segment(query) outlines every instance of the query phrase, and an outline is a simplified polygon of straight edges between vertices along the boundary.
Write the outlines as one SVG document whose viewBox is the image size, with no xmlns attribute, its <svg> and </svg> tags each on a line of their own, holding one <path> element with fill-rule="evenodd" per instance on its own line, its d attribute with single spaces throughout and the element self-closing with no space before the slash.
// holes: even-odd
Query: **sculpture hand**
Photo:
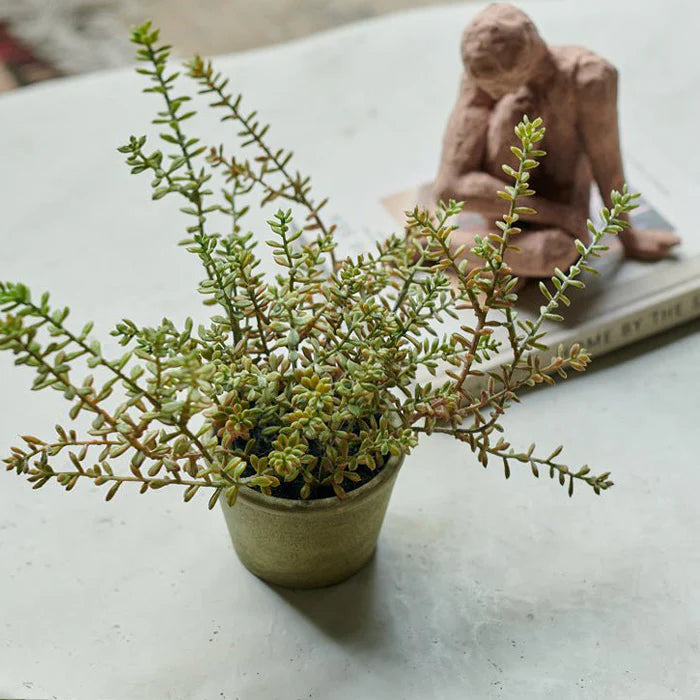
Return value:
<svg viewBox="0 0 700 700">
<path fill-rule="evenodd" d="M 673 247 L 680 243 L 680 239 L 670 231 L 651 229 L 647 230 L 629 229 L 621 238 L 626 256 L 633 259 L 652 261 L 659 260 L 667 257 Z"/>
</svg>

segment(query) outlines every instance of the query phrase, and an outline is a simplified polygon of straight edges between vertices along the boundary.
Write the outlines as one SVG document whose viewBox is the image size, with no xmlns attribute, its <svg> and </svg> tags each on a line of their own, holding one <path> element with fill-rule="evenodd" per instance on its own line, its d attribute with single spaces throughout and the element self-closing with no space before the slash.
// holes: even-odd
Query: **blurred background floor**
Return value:
<svg viewBox="0 0 700 700">
<path fill-rule="evenodd" d="M 180 55 L 224 53 L 243 50 L 296 38 L 339 25 L 403 9 L 445 3 L 440 0 L 0 0 L 0 91 L 64 74 L 73 74 L 128 64 L 132 61 L 133 52 L 128 40 L 128 27 L 149 19 L 162 28 L 164 37 L 175 46 Z"/>
</svg>

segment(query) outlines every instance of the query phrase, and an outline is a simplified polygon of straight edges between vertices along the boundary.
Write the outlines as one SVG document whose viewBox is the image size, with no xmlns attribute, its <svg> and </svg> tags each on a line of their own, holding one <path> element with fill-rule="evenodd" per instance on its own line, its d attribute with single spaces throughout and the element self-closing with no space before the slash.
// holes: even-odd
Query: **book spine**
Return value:
<svg viewBox="0 0 700 700">
<path fill-rule="evenodd" d="M 647 298 L 641 303 L 602 317 L 599 321 L 590 322 L 573 328 L 548 335 L 548 349 L 529 353 L 539 356 L 544 364 L 550 361 L 557 347 L 562 344 L 567 347 L 579 342 L 594 358 L 670 329 L 700 316 L 700 279 L 694 279 L 651 298 Z M 513 357 L 511 353 L 502 353 L 478 368 L 483 371 L 496 371 Z M 476 392 L 486 388 L 489 376 L 475 376 L 469 378 L 467 384 L 469 391 Z"/>
</svg>

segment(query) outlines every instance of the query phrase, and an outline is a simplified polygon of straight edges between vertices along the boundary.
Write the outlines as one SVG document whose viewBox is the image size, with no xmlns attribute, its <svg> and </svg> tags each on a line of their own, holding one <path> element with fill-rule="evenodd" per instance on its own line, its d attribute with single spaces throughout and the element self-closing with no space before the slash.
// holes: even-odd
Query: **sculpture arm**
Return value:
<svg viewBox="0 0 700 700">
<path fill-rule="evenodd" d="M 490 219 L 500 218 L 503 212 L 503 203 L 495 195 L 497 191 L 502 189 L 507 182 L 484 171 L 484 160 L 489 122 L 494 105 L 494 100 L 473 84 L 469 74 L 465 73 L 463 78 L 459 96 L 449 120 L 444 139 L 439 171 L 433 187 L 434 199 L 445 201 L 452 199 L 465 202 L 465 210 L 477 212 Z M 572 207 L 536 196 L 526 202 L 537 211 L 537 215 L 522 215 L 523 221 L 534 221 L 549 226 L 560 227 L 574 235 L 585 229 L 585 217 Z"/>
<path fill-rule="evenodd" d="M 611 207 L 610 193 L 614 189 L 620 191 L 625 183 L 619 136 L 617 101 L 617 70 L 609 63 L 591 52 L 584 51 L 577 64 L 576 77 L 577 115 L 580 134 L 592 168 L 594 179 L 606 206 Z"/>
<path fill-rule="evenodd" d="M 621 191 L 625 181 L 620 144 L 617 102 L 618 85 L 616 69 L 606 61 L 591 52 L 585 51 L 579 60 L 576 75 L 577 106 L 579 129 L 592 169 L 594 178 L 606 207 L 611 207 L 610 193 L 613 189 Z M 630 228 L 620 233 L 619 237 L 628 256 L 645 260 L 656 260 L 665 257 L 673 246 L 681 241 L 669 231 L 637 230 Z"/>
<path fill-rule="evenodd" d="M 457 102 L 450 116 L 444 137 L 438 173 L 434 184 L 433 191 L 436 199 L 446 201 L 450 199 L 464 200 L 462 182 L 464 178 L 482 170 L 485 151 L 489 119 L 493 106 L 493 101 L 489 96 L 474 85 L 468 73 L 464 72 Z"/>
</svg>

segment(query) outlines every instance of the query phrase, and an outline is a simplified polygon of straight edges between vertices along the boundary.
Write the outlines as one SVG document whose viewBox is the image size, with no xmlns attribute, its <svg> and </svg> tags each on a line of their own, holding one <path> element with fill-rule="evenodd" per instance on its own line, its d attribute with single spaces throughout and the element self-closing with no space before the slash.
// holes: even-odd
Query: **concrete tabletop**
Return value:
<svg viewBox="0 0 700 700">
<path fill-rule="evenodd" d="M 571 500 L 555 482 L 516 472 L 507 483 L 496 463 L 485 472 L 459 444 L 438 436 L 422 443 L 402 469 L 373 563 L 344 584 L 315 592 L 292 592 L 265 585 L 238 564 L 219 511 L 208 512 L 204 500 L 182 505 L 181 494 L 166 489 L 143 496 L 124 489 L 112 503 L 86 484 L 67 494 L 52 484 L 34 493 L 22 479 L 3 473 L 0 491 L 0 698 L 231 700 L 431 698 L 633 698 L 700 698 L 700 508 L 700 466 L 695 441 L 700 405 L 700 354 L 697 323 L 604 360 L 586 376 L 526 395 L 504 421 L 513 445 L 565 446 L 569 463 L 613 472 L 615 488 L 598 498 L 581 487 Z M 115 148 L 132 133 L 144 133 L 156 105 L 130 70 L 44 84 L 0 99 L 0 277 L 52 292 L 55 304 L 70 304 L 76 324 L 93 318 L 102 338 L 123 315 L 141 323 L 203 314 L 196 292 L 197 262 L 176 246 L 184 225 L 174 202 L 151 203 L 146 180 L 130 176 Z M 327 194 L 344 225 L 378 231 L 395 226 L 377 203 L 382 196 L 431 178 L 436 166 L 441 134 L 458 85 L 458 35 L 477 8 L 471 4 L 408 13 L 353 26 L 305 41 L 220 59 L 218 65 L 272 125 L 271 140 L 297 150 L 297 167 L 312 174 L 319 193 Z M 600 52 L 621 68 L 623 138 L 650 178 L 659 172 L 675 172 L 689 212 L 700 175 L 696 133 L 700 89 L 695 35 L 700 19 L 695 2 L 592 2 L 523 3 L 551 43 L 580 43 Z M 0 445 L 3 456 L 27 432 L 46 435 L 65 414 L 64 400 L 54 392 L 29 393 L 30 375 L 0 354 Z M 209 116 L 196 127 L 215 143 L 232 136 Z"/>
</svg>

